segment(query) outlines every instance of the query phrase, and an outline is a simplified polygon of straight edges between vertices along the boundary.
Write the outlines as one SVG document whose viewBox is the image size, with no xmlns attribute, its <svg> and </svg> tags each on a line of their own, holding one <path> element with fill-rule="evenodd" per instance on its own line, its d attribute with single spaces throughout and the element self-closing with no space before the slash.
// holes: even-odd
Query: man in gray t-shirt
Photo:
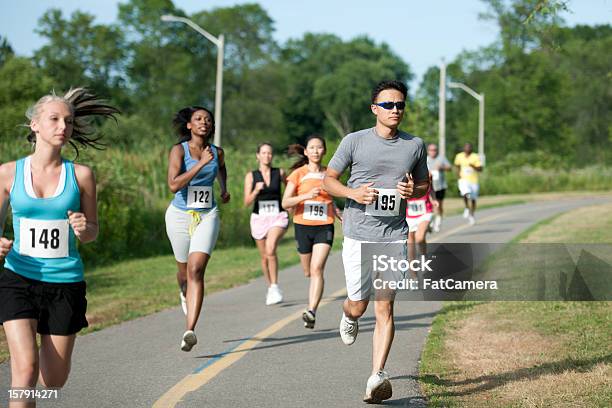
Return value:
<svg viewBox="0 0 612 408">
<path fill-rule="evenodd" d="M 340 324 L 340 335 L 345 344 L 350 345 L 355 341 L 358 331 L 358 318 L 365 314 L 373 290 L 372 275 L 366 261 L 362 262 L 362 249 L 367 253 L 361 244 L 365 242 L 375 242 L 385 248 L 394 247 L 394 253 L 406 260 L 406 244 L 408 229 L 406 222 L 406 198 L 421 197 L 427 193 L 429 184 L 425 145 L 421 139 L 398 130 L 398 126 L 403 118 L 407 91 L 403 83 L 396 81 L 383 81 L 373 90 L 371 110 L 377 118 L 375 127 L 349 134 L 343 140 L 329 163 L 323 188 L 333 196 L 346 198 L 343 220 L 344 241 L 342 253 L 348 296 L 343 305 L 344 312 Z M 393 296 L 387 295 L 386 299 L 376 298 L 376 326 L 374 331 L 372 375 L 368 379 L 364 401 L 378 403 L 390 397 L 392 392 L 388 375 L 384 368 L 394 334 L 393 317 Z M 338 180 L 346 168 L 350 169 L 350 177 L 346 187 Z"/>
</svg>

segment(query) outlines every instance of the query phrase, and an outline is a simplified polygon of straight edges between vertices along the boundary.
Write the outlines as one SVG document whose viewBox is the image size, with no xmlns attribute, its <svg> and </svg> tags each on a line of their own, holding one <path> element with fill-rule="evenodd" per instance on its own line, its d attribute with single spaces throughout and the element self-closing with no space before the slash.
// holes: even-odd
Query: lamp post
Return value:
<svg viewBox="0 0 612 408">
<path fill-rule="evenodd" d="M 451 82 L 448 84 L 449 88 L 459 88 L 463 90 L 479 101 L 479 120 L 478 143 L 478 150 L 481 162 L 484 167 L 485 163 L 484 142 L 484 93 L 479 94 L 464 84 L 456 82 Z"/>
<path fill-rule="evenodd" d="M 222 106 L 222 93 L 223 71 L 224 45 L 224 35 L 220 34 L 217 38 L 189 19 L 172 15 L 162 15 L 161 20 L 165 22 L 180 22 L 186 24 L 217 46 L 218 50 L 217 61 L 215 100 L 215 125 L 214 144 L 220 147 L 221 143 Z"/>
</svg>

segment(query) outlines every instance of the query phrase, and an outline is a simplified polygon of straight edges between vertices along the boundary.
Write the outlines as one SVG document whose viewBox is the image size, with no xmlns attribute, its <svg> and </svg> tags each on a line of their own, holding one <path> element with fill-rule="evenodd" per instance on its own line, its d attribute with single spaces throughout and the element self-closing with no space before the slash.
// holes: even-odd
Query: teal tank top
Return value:
<svg viewBox="0 0 612 408">
<path fill-rule="evenodd" d="M 68 211 L 80 212 L 80 192 L 77 182 L 73 163 L 63 159 L 63 169 L 59 187 L 63 186 L 59 194 L 48 198 L 36 198 L 32 196 L 33 190 L 29 193 L 26 184 L 25 173 L 30 177 L 29 158 L 22 158 L 16 162 L 15 177 L 10 193 L 10 201 L 13 218 L 14 242 L 12 248 L 6 257 L 4 267 L 18 274 L 34 280 L 55 283 L 69 283 L 83 281 L 83 264 L 77 249 L 76 238 L 72 229 L 68 224 Z"/>
</svg>

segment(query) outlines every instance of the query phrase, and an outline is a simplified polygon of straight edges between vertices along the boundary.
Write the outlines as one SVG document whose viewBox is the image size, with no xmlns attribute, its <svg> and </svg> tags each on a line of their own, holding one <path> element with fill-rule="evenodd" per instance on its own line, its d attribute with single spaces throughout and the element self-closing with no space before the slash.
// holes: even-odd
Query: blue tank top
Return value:
<svg viewBox="0 0 612 408">
<path fill-rule="evenodd" d="M 213 155 L 213 159 L 203 167 L 189 183 L 175 194 L 172 205 L 183 211 L 194 210 L 201 212 L 208 212 L 217 206 L 212 191 L 213 184 L 218 172 L 219 164 L 217 146 L 210 144 Z M 206 186 L 211 187 L 211 207 L 202 209 L 188 207 L 188 191 L 190 186 Z M 199 162 L 191 157 L 189 149 L 188 142 L 180 143 L 184 151 L 184 158 L 181 164 L 181 174 L 189 170 Z"/>
<path fill-rule="evenodd" d="M 67 223 L 68 218 L 67 211 L 79 212 L 81 207 L 80 193 L 75 174 L 73 162 L 62 160 L 64 178 L 61 192 L 57 196 L 46 198 L 34 198 L 26 191 L 25 168 L 26 158 L 16 161 L 14 182 L 10 192 L 10 201 L 13 218 L 14 242 L 12 248 L 6 257 L 4 267 L 14 272 L 31 279 L 54 283 L 70 283 L 83 281 L 83 264 L 77 249 L 76 238 L 72 229 Z M 44 257 L 40 257 L 23 254 L 42 250 L 51 252 L 43 252 Z M 57 255 L 64 250 L 65 256 Z"/>
</svg>

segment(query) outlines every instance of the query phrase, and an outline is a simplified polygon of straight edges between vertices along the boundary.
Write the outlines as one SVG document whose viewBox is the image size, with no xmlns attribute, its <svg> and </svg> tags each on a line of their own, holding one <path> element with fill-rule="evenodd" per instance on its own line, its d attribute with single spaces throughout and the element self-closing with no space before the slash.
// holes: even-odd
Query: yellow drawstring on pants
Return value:
<svg viewBox="0 0 612 408">
<path fill-rule="evenodd" d="M 192 210 L 187 211 L 187 213 L 191 215 L 191 222 L 189 228 L 189 236 L 191 237 L 195 231 L 197 227 L 201 221 L 201 217 L 199 212 Z"/>
</svg>

